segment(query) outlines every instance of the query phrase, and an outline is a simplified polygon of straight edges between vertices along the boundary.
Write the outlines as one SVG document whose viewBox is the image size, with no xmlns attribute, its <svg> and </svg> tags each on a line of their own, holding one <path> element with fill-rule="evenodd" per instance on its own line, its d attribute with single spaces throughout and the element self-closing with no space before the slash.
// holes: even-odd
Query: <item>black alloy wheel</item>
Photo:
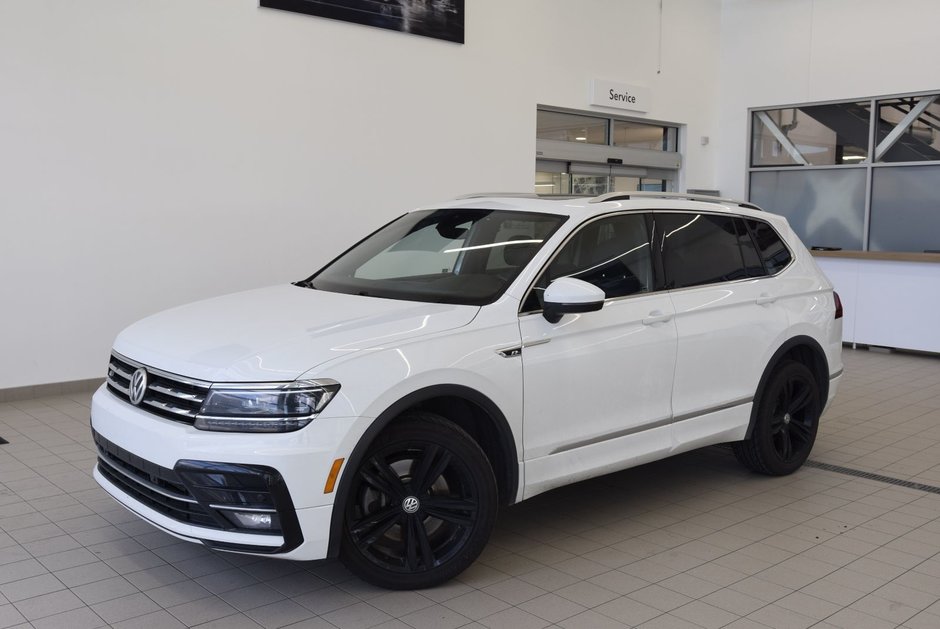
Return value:
<svg viewBox="0 0 940 629">
<path fill-rule="evenodd" d="M 814 441 L 816 417 L 812 405 L 816 395 L 816 385 L 811 378 L 796 377 L 785 380 L 778 393 L 774 409 L 771 413 L 770 432 L 775 452 L 783 463 L 791 463 L 797 460 L 802 463 Z"/>
<path fill-rule="evenodd" d="M 412 589 L 429 587 L 449 580 L 470 565 L 483 549 L 492 529 L 497 508 L 497 489 L 488 459 L 469 435 L 451 422 L 437 415 L 421 412 L 408 415 L 379 436 L 362 460 L 355 474 L 345 505 L 342 557 L 347 567 L 366 581 L 390 589 Z"/>
<path fill-rule="evenodd" d="M 820 388 L 812 372 L 804 364 L 794 361 L 787 361 L 780 366 L 769 379 L 758 400 L 757 413 L 751 436 L 746 440 L 733 445 L 734 452 L 739 461 L 753 471 L 770 475 L 787 475 L 798 469 L 806 461 L 815 441 L 822 404 Z"/>
</svg>

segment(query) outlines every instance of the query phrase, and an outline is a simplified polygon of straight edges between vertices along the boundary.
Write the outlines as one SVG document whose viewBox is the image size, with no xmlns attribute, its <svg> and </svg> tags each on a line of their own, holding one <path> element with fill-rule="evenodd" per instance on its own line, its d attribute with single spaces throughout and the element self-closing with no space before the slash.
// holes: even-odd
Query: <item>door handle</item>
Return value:
<svg viewBox="0 0 940 629">
<path fill-rule="evenodd" d="M 665 314 L 659 310 L 654 310 L 649 313 L 647 317 L 642 319 L 642 324 L 647 326 L 667 322 L 672 319 L 672 314 Z"/>
<path fill-rule="evenodd" d="M 774 303 L 777 299 L 777 297 L 769 295 L 768 293 L 761 293 L 759 297 L 754 301 L 758 305 L 768 305 Z"/>
</svg>

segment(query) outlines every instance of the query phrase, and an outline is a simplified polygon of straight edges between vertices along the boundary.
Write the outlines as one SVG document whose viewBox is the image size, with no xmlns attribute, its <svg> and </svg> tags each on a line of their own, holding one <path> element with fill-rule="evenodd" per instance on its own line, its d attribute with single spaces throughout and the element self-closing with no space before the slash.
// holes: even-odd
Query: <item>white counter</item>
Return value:
<svg viewBox="0 0 940 629">
<path fill-rule="evenodd" d="M 841 298 L 844 307 L 843 342 L 940 353 L 940 254 L 904 254 L 840 251 L 836 252 L 813 252 L 816 262 L 833 283 Z"/>
</svg>

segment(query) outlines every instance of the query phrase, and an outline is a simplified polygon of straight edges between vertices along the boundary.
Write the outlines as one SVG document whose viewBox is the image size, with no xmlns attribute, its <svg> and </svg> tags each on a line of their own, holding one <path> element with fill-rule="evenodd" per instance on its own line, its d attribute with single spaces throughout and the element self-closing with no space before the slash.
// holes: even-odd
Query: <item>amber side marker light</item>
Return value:
<svg viewBox="0 0 940 629">
<path fill-rule="evenodd" d="M 343 458 L 338 458 L 333 463 L 324 488 L 324 493 L 328 494 L 334 491 L 335 484 L 339 474 L 339 472 L 345 459 Z"/>
</svg>

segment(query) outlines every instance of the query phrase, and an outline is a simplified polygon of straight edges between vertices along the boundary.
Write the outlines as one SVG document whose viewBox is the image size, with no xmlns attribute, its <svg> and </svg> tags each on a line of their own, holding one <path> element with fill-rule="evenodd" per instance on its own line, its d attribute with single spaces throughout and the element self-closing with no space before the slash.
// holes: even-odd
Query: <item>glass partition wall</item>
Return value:
<svg viewBox="0 0 940 629">
<path fill-rule="evenodd" d="M 807 246 L 856 250 L 919 252 L 940 250 L 940 137 L 940 96 L 937 92 L 751 110 L 748 197 L 752 201 L 786 217 Z"/>
</svg>

